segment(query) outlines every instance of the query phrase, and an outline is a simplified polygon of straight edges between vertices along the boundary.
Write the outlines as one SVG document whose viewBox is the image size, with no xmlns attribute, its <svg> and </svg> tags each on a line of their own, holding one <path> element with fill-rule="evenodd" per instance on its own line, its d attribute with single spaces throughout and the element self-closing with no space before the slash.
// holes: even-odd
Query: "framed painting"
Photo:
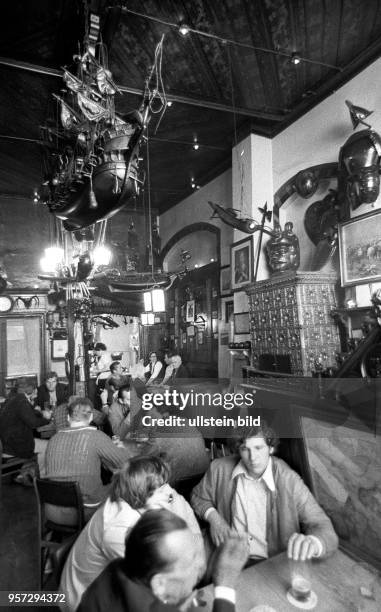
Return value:
<svg viewBox="0 0 381 612">
<path fill-rule="evenodd" d="M 247 334 L 250 332 L 249 317 L 249 312 L 244 312 L 242 313 L 235 313 L 234 316 L 234 333 L 237 334 Z"/>
<path fill-rule="evenodd" d="M 61 361 L 65 359 L 65 355 L 68 351 L 68 340 L 66 339 L 54 339 L 52 340 L 51 349 L 51 356 L 52 360 L 57 360 Z"/>
<path fill-rule="evenodd" d="M 341 283 L 343 287 L 359 284 L 377 282 L 381 280 L 381 210 L 357 217 L 338 225 L 339 234 L 339 246 L 341 278 Z"/>
<path fill-rule="evenodd" d="M 250 236 L 231 245 L 231 287 L 234 291 L 244 287 L 252 281 L 253 273 L 253 244 L 252 237 Z"/>
<path fill-rule="evenodd" d="M 231 292 L 231 274 L 230 265 L 227 265 L 220 268 L 220 294 L 221 296 L 225 296 Z"/>
<path fill-rule="evenodd" d="M 190 300 L 186 302 L 186 322 L 193 322 L 195 317 L 195 302 L 194 300 Z"/>
<path fill-rule="evenodd" d="M 228 324 L 229 322 L 230 317 L 234 311 L 234 304 L 233 297 L 231 296 L 227 296 L 222 298 L 221 299 L 221 319 L 224 324 Z"/>
</svg>

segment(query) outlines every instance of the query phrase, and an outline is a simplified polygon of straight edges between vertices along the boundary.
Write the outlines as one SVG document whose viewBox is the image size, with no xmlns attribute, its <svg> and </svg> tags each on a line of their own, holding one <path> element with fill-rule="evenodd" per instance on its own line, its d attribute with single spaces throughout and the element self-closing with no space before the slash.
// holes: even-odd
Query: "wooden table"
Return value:
<svg viewBox="0 0 381 612">
<path fill-rule="evenodd" d="M 328 559 L 312 561 L 311 566 L 312 589 L 317 595 L 318 601 L 314 611 L 319 612 L 381 612 L 381 579 L 378 571 L 365 563 L 355 561 L 343 552 L 339 551 Z M 286 554 L 282 553 L 243 571 L 240 577 L 237 589 L 237 599 L 236 612 L 248 612 L 254 607 L 260 604 L 266 604 L 272 607 L 277 612 L 294 612 L 300 609 L 293 606 L 287 599 L 286 594 L 290 584 L 290 571 Z M 206 607 L 200 608 L 206 612 L 212 610 L 213 589 L 209 586 L 203 589 L 203 600 L 207 603 Z M 359 589 L 366 589 L 363 595 Z"/>
</svg>

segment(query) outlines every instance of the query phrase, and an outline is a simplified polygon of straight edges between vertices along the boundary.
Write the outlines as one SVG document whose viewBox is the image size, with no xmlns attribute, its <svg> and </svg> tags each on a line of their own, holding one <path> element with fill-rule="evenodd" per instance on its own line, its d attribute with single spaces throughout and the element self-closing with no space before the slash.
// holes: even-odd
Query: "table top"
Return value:
<svg viewBox="0 0 381 612">
<path fill-rule="evenodd" d="M 311 561 L 311 574 L 312 590 L 316 593 L 318 600 L 314 611 L 319 612 L 379 612 L 381 608 L 381 578 L 378 571 L 364 562 L 357 562 L 341 551 L 338 551 L 328 559 Z M 272 607 L 275 612 L 294 612 L 298 609 L 289 602 L 286 595 L 290 584 L 290 569 L 286 554 L 282 553 L 243 571 L 240 577 L 237 587 L 237 599 L 236 612 L 247 612 L 263 603 Z M 203 589 L 202 599 L 208 604 L 202 609 L 206 612 L 212 610 L 212 601 L 213 591 L 211 586 Z"/>
</svg>

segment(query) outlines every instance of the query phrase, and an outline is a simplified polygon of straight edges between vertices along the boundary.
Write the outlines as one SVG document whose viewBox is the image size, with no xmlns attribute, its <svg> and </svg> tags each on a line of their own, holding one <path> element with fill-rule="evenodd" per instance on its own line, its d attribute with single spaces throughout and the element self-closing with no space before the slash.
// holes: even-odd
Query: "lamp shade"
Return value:
<svg viewBox="0 0 381 612">
<path fill-rule="evenodd" d="M 152 298 L 150 290 L 149 292 L 145 292 L 143 295 L 144 299 L 144 308 L 145 312 L 152 311 Z"/>
<path fill-rule="evenodd" d="M 143 312 L 145 313 L 141 313 L 141 321 L 142 325 L 146 326 L 149 325 L 153 325 L 154 323 L 154 313 L 152 312 Z"/>
<path fill-rule="evenodd" d="M 153 312 L 161 312 L 165 311 L 165 302 L 164 291 L 161 289 L 153 289 L 151 293 L 152 293 L 152 308 Z"/>
</svg>

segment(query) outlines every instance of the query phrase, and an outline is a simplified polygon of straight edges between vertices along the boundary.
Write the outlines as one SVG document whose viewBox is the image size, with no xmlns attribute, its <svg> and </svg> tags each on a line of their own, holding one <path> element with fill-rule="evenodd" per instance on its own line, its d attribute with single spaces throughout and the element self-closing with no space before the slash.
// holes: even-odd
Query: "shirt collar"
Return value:
<svg viewBox="0 0 381 612">
<path fill-rule="evenodd" d="M 266 468 L 264 472 L 258 481 L 263 481 L 266 485 L 270 491 L 275 492 L 275 484 L 273 475 L 272 464 L 272 458 L 270 457 Z M 240 460 L 232 472 L 231 479 L 233 479 L 238 476 L 243 475 L 248 479 L 255 480 L 254 478 L 249 475 L 242 461 Z"/>
</svg>

